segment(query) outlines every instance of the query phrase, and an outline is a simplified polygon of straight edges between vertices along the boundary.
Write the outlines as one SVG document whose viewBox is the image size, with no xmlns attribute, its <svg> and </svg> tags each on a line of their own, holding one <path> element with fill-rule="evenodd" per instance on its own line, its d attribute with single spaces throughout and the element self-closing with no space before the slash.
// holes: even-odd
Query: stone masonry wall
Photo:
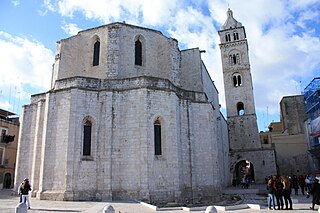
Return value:
<svg viewBox="0 0 320 213">
<path fill-rule="evenodd" d="M 197 196 L 208 196 L 219 189 L 220 182 L 214 178 L 219 175 L 218 165 L 219 163 L 218 154 L 210 151 L 218 149 L 215 133 L 211 128 L 213 120 L 212 108 L 209 104 L 190 103 L 183 110 L 180 106 L 180 101 L 174 93 L 144 90 L 132 90 L 121 92 L 98 92 L 84 90 L 73 89 L 69 90 L 63 90 L 50 95 L 49 104 L 51 111 L 48 116 L 49 120 L 46 136 L 43 179 L 39 180 L 43 186 L 39 196 L 43 199 L 125 199 L 131 199 L 135 198 L 157 200 L 171 200 L 180 199 L 191 191 Z M 89 116 L 93 121 L 92 144 L 92 159 L 84 159 L 82 155 L 82 131 L 83 119 Z M 158 117 L 162 122 L 163 155 L 159 156 L 154 156 L 153 131 L 153 123 Z M 184 123 L 188 123 L 186 131 L 182 131 Z M 183 132 L 187 133 L 188 137 L 184 140 Z M 181 116 L 187 110 L 188 117 Z M 190 189 L 184 188 L 189 185 Z"/>
</svg>

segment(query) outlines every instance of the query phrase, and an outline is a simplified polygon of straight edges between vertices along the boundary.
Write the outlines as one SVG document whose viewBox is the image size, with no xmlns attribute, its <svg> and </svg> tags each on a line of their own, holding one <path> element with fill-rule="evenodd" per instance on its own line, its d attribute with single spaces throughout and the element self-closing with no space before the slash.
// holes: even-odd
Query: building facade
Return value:
<svg viewBox="0 0 320 213">
<path fill-rule="evenodd" d="M 306 125 L 306 129 L 307 133 L 309 158 L 310 162 L 311 172 L 315 173 L 319 173 L 320 169 L 320 77 L 316 77 L 310 82 L 304 90 L 304 98 L 306 109 L 307 114 Z"/>
<path fill-rule="evenodd" d="M 14 184 L 15 171 L 16 161 L 17 146 L 18 142 L 19 128 L 19 118 L 13 117 L 15 114 L 6 110 L 0 109 L 0 131 L 1 135 L 0 140 L 0 188 L 13 188 Z"/>
<path fill-rule="evenodd" d="M 219 196 L 222 187 L 228 185 L 230 178 L 228 165 L 229 161 L 229 150 L 227 122 L 222 115 L 219 108 L 218 92 L 207 71 L 198 48 L 179 51 L 177 40 L 165 37 L 160 31 L 129 25 L 124 23 L 115 23 L 79 32 L 76 36 L 58 41 L 53 71 L 51 90 L 45 93 L 33 95 L 30 104 L 23 107 L 17 161 L 15 186 L 28 176 L 33 187 L 32 195 L 40 199 L 63 200 L 105 200 L 128 199 L 146 200 L 152 202 L 163 202 L 182 201 L 194 202 L 201 199 L 213 199 Z"/>
<path fill-rule="evenodd" d="M 226 101 L 227 120 L 229 129 L 230 151 L 230 170 L 233 177 L 233 181 L 239 182 L 244 177 L 248 177 L 252 180 L 263 183 L 265 177 L 276 173 L 275 154 L 273 149 L 263 149 L 260 142 L 258 131 L 254 101 L 252 81 L 249 58 L 248 45 L 244 26 L 234 18 L 230 8 L 227 12 L 227 20 L 219 31 L 221 45 L 220 46 L 223 72 Z"/>
<path fill-rule="evenodd" d="M 268 148 L 274 148 L 276 153 L 277 171 L 278 175 L 305 175 L 309 173 L 310 169 L 308 155 L 308 150 L 307 137 L 305 125 L 306 115 L 306 110 L 303 95 L 295 95 L 293 96 L 284 96 L 280 102 L 280 122 L 274 122 L 269 125 L 269 131 L 260 133 L 261 142 L 263 147 Z"/>
</svg>

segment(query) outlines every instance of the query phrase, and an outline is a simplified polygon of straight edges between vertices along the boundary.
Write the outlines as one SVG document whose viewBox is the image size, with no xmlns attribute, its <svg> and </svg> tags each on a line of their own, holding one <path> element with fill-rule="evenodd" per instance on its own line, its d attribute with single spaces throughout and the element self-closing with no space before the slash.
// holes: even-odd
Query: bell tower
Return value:
<svg viewBox="0 0 320 213">
<path fill-rule="evenodd" d="M 265 177 L 276 173 L 275 153 L 273 149 L 263 149 L 260 142 L 255 109 L 252 78 L 250 68 L 248 44 L 244 26 L 233 17 L 233 12 L 228 8 L 227 15 L 227 19 L 219 31 L 221 56 L 224 82 L 226 105 L 228 129 L 229 129 L 230 165 L 230 171 L 233 177 L 233 180 L 238 182 L 244 177 L 248 178 L 257 182 L 263 182 Z"/>
<path fill-rule="evenodd" d="M 227 119 L 229 126 L 229 130 L 230 150 L 261 148 L 261 144 L 259 139 L 254 100 L 252 79 L 251 75 L 247 40 L 245 30 L 241 23 L 234 19 L 232 11 L 228 8 L 227 15 L 227 19 L 225 23 L 221 28 L 219 32 L 221 44 L 220 44 L 222 63 L 224 82 L 226 103 Z"/>
</svg>

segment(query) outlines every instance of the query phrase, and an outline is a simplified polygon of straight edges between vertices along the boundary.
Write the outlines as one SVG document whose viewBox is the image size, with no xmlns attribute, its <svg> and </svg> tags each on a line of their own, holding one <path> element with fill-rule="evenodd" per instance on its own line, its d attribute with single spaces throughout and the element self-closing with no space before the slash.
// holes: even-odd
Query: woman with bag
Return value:
<svg viewBox="0 0 320 213">
<path fill-rule="evenodd" d="M 31 186 L 28 179 L 26 177 L 23 182 L 22 181 L 22 185 L 21 183 L 18 190 L 19 192 L 20 198 L 20 202 L 26 203 L 28 209 L 30 209 L 30 202 L 28 194 L 30 190 L 31 192 Z"/>
</svg>

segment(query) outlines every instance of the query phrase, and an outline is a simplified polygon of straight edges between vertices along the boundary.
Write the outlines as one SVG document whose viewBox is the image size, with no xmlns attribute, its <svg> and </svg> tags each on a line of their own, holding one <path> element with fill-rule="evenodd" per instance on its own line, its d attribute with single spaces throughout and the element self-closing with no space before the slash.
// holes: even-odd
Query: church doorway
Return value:
<svg viewBox="0 0 320 213">
<path fill-rule="evenodd" d="M 11 175 L 10 173 L 6 173 L 4 177 L 3 186 L 3 188 L 7 189 L 11 188 L 11 184 L 12 180 Z"/>
<path fill-rule="evenodd" d="M 235 179 L 237 182 L 237 184 L 240 184 L 245 182 L 250 183 L 254 182 L 255 180 L 254 171 L 254 167 L 252 163 L 250 161 L 246 160 L 242 160 L 237 163 L 235 167 Z"/>
</svg>

